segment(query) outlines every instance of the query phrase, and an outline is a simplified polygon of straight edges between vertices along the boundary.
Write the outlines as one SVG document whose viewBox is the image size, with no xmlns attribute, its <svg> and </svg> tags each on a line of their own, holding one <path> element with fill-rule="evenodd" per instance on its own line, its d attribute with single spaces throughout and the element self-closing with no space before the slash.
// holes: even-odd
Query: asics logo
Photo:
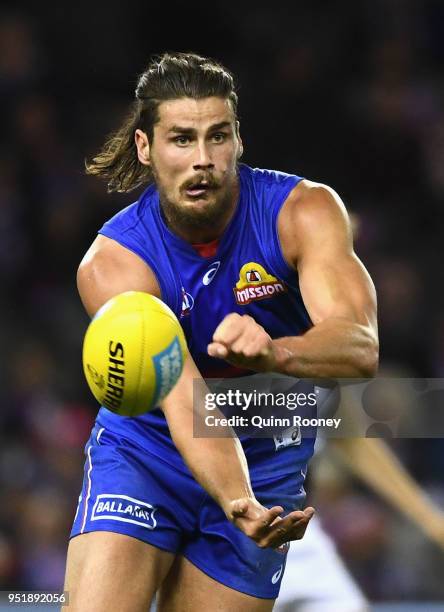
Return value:
<svg viewBox="0 0 444 612">
<path fill-rule="evenodd" d="M 283 569 L 283 565 L 281 565 L 278 571 L 272 576 L 271 581 L 274 584 L 276 584 L 279 580 L 281 577 Z"/>
<path fill-rule="evenodd" d="M 211 268 L 207 271 L 202 280 L 202 281 L 205 286 L 209 285 L 212 281 L 218 270 L 220 266 L 221 261 L 217 261 L 212 264 Z"/>
</svg>

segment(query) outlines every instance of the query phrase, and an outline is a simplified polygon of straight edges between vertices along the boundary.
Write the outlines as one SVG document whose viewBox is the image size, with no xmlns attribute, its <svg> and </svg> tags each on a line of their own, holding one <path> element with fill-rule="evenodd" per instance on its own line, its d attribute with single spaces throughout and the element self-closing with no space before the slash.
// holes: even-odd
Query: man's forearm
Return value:
<svg viewBox="0 0 444 612">
<path fill-rule="evenodd" d="M 246 459 L 241 445 L 231 427 L 219 427 L 215 433 L 219 437 L 207 437 L 209 429 L 204 422 L 209 412 L 205 409 L 207 389 L 201 376 L 191 357 L 187 357 L 181 377 L 177 384 L 162 402 L 161 406 L 165 415 L 174 444 L 197 481 L 226 512 L 230 502 L 236 499 L 253 496 Z M 198 438 L 194 430 L 204 435 Z"/>
<path fill-rule="evenodd" d="M 378 357 L 378 342 L 374 335 L 367 327 L 339 318 L 323 320 L 301 336 L 285 337 L 273 340 L 273 346 L 276 362 L 276 371 L 292 376 L 313 378 L 332 377 L 339 378 L 372 377 L 376 372 Z"/>
<path fill-rule="evenodd" d="M 198 405 L 194 408 L 195 415 L 192 407 L 185 402 L 179 410 L 174 409 L 164 410 L 168 423 L 173 442 L 195 478 L 208 493 L 226 512 L 229 504 L 232 500 L 247 497 L 254 497 L 250 481 L 247 462 L 241 445 L 230 426 L 225 427 L 225 431 L 218 428 L 217 434 L 224 437 L 195 437 L 194 432 L 195 419 L 201 420 L 200 429 L 205 432 L 204 418 L 206 414 L 201 414 Z"/>
<path fill-rule="evenodd" d="M 173 438 L 175 444 L 196 480 L 226 512 L 229 503 L 235 499 L 254 496 L 251 486 L 245 455 L 239 441 L 236 437 L 232 438 L 192 438 L 176 433 Z"/>
</svg>

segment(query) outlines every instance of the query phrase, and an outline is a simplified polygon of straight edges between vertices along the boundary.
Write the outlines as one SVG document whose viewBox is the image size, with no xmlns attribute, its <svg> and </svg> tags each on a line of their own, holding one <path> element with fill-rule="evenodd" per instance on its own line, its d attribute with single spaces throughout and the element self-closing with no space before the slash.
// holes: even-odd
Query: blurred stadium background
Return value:
<svg viewBox="0 0 444 612">
<path fill-rule="evenodd" d="M 151 53 L 167 50 L 192 50 L 218 58 L 238 75 L 241 127 L 246 150 L 244 161 L 254 166 L 278 168 L 330 184 L 341 194 L 357 224 L 357 250 L 373 277 L 379 294 L 383 372 L 409 377 L 444 377 L 444 315 L 440 255 L 444 237 L 444 3 L 437 0 L 386 0 L 335 2 L 260 3 L 249 1 L 216 6 L 138 2 L 90 3 L 80 0 L 75 3 L 37 3 L 0 9 L 0 98 L 2 133 L 0 148 L 0 391 L 0 589 L 59 589 L 63 580 L 66 546 L 82 476 L 83 448 L 97 408 L 81 373 L 81 343 L 87 320 L 75 291 L 75 273 L 79 261 L 102 222 L 137 196 L 106 196 L 104 185 L 83 175 L 83 158 L 94 153 L 106 134 L 117 126 L 131 99 L 136 79 Z M 346 563 L 372 602 L 403 602 L 398 609 L 408 610 L 407 601 L 430 602 L 444 600 L 443 553 L 369 491 L 326 459 L 315 482 L 317 506 Z M 403 440 L 391 443 L 398 456 L 435 500 L 444 508 L 444 447 L 441 440 Z"/>
</svg>

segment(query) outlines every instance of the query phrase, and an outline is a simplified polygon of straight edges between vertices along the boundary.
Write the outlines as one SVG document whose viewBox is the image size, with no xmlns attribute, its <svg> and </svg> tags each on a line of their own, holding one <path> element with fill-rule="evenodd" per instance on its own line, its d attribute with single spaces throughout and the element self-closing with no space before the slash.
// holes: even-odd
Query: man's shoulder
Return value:
<svg viewBox="0 0 444 612">
<path fill-rule="evenodd" d="M 321 245 L 334 236 L 351 236 L 351 226 L 346 209 L 340 197 L 332 188 L 327 185 L 308 180 L 303 180 L 292 190 L 282 208 L 278 221 L 278 230 L 283 248 L 290 260 L 295 261 L 300 257 L 302 245 L 309 243 Z"/>
<path fill-rule="evenodd" d="M 328 185 L 303 178 L 289 194 L 284 210 L 291 214 L 294 220 L 303 224 L 308 223 L 321 223 L 338 216 L 343 217 L 347 216 L 345 205 L 336 191 Z"/>
</svg>

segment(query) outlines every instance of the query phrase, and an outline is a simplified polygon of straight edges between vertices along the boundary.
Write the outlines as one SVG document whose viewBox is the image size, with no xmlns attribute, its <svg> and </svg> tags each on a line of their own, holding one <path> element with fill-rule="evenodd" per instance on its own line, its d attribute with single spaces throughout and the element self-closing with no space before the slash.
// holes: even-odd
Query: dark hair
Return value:
<svg viewBox="0 0 444 612">
<path fill-rule="evenodd" d="M 214 96 L 230 100 L 235 117 L 237 116 L 237 96 L 232 74 L 218 62 L 192 53 L 167 53 L 152 59 L 147 69 L 139 78 L 135 93 L 135 99 L 128 115 L 121 127 L 109 137 L 101 150 L 91 161 L 85 163 L 87 173 L 108 180 L 108 192 L 127 192 L 152 179 L 150 166 L 142 165 L 138 159 L 134 138 L 135 130 L 139 128 L 146 133 L 150 144 L 153 142 L 154 125 L 159 121 L 158 108 L 162 101 L 187 97 L 197 99 Z"/>
</svg>

